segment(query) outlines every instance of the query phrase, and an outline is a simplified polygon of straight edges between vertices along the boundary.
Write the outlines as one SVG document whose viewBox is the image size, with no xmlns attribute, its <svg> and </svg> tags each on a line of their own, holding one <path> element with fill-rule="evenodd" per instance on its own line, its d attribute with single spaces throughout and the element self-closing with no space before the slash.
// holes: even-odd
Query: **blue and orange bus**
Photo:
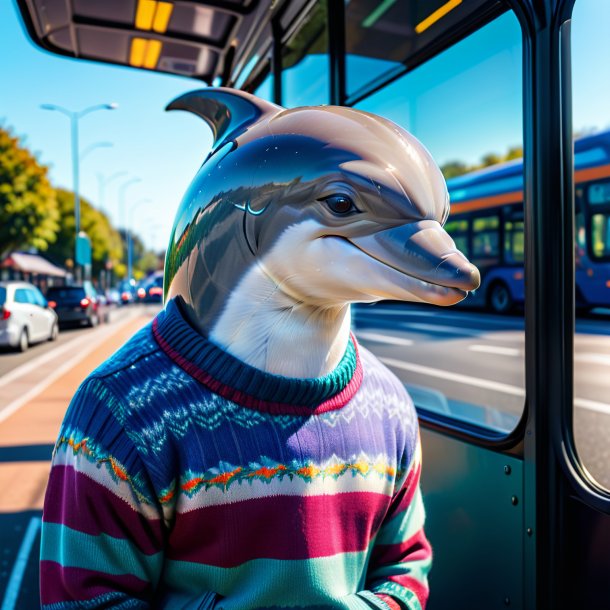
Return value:
<svg viewBox="0 0 610 610">
<path fill-rule="evenodd" d="M 522 306 L 525 298 L 524 268 L 523 165 L 521 158 L 447 180 L 453 209 L 446 226 L 458 246 L 482 270 L 482 285 L 467 299 L 468 304 L 485 306 L 497 313 L 506 313 L 515 307 Z M 577 307 L 584 310 L 599 306 L 610 307 L 610 130 L 575 140 L 575 266 Z"/>
</svg>

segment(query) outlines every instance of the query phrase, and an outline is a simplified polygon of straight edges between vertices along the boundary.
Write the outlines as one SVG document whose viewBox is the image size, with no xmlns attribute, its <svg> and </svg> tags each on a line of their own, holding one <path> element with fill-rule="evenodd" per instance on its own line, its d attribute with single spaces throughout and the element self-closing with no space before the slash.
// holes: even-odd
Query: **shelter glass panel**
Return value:
<svg viewBox="0 0 610 610">
<path fill-rule="evenodd" d="M 298 106 L 328 104 L 330 98 L 327 11 L 327 2 L 324 0 L 316 3 L 305 19 L 301 22 L 296 30 L 282 46 L 282 102 L 285 107 L 294 107 Z"/>
<path fill-rule="evenodd" d="M 610 22 L 610 4 L 602 0 L 587 1 L 577 0 L 574 9 L 572 23 L 572 62 L 575 210 L 575 276 L 576 324 L 574 342 L 574 388 L 573 433 L 578 457 L 593 481 L 610 491 L 610 454 L 608 440 L 610 436 L 610 108 L 607 102 L 610 96 L 610 38 L 607 33 Z"/>
<path fill-rule="evenodd" d="M 449 49 L 359 102 L 355 107 L 387 117 L 415 135 L 429 149 L 447 179 L 452 211 L 445 226 L 459 248 L 480 268 L 481 287 L 469 295 L 461 305 L 448 309 L 419 304 L 399 304 L 388 302 L 355 308 L 356 336 L 397 374 L 410 392 L 420 412 L 478 426 L 482 433 L 501 436 L 513 430 L 523 413 L 525 392 L 524 335 L 523 199 L 522 140 L 522 47 L 520 26 L 513 12 L 507 12 Z"/>
</svg>

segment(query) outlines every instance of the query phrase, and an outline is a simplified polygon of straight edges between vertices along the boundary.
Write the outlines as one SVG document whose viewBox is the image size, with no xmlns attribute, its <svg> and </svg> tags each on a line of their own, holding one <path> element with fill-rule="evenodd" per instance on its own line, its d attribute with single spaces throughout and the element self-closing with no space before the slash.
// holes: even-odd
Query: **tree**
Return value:
<svg viewBox="0 0 610 610">
<path fill-rule="evenodd" d="M 92 275 L 96 276 L 108 261 L 114 266 L 122 260 L 123 254 L 123 249 L 120 235 L 112 226 L 107 216 L 95 208 L 85 199 L 80 197 L 81 211 L 81 230 L 85 232 L 91 241 L 92 255 Z M 56 189 L 60 218 L 60 226 L 57 236 L 57 241 L 49 248 L 48 253 L 51 259 L 59 265 L 69 265 L 73 263 L 75 242 L 74 193 L 63 189 Z"/>
<path fill-rule="evenodd" d="M 48 168 L 38 163 L 36 158 L 27 148 L 20 146 L 19 138 L 13 136 L 10 130 L 0 127 L 0 255 L 4 255 L 13 250 L 32 248 L 44 251 L 54 242 L 58 226 L 58 208 L 54 191 L 47 176 Z"/>
<path fill-rule="evenodd" d="M 506 154 L 502 155 L 495 153 L 488 153 L 483 156 L 479 164 L 471 165 L 470 166 L 460 161 L 450 161 L 441 166 L 441 170 L 445 178 L 448 179 L 469 173 L 473 171 L 523 157 L 523 150 L 522 146 L 514 146 L 509 148 Z"/>
</svg>

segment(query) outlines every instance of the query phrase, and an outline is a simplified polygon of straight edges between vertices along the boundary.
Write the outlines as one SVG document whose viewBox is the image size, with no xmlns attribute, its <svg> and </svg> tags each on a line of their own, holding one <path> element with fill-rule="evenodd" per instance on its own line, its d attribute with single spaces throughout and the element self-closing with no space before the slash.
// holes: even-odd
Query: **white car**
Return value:
<svg viewBox="0 0 610 610">
<path fill-rule="evenodd" d="M 57 339 L 59 330 L 57 314 L 49 307 L 46 300 L 38 288 L 28 282 L 9 281 L 0 283 L 0 346 L 7 346 L 14 347 L 23 352 L 33 343 L 43 341 Z"/>
</svg>

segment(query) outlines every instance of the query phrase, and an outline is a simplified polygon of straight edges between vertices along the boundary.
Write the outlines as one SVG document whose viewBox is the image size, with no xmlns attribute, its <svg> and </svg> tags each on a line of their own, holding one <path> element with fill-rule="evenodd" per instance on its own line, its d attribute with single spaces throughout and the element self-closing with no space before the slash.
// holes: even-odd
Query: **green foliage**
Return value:
<svg viewBox="0 0 610 610">
<path fill-rule="evenodd" d="M 473 171 L 523 157 L 523 148 L 520 146 L 509 147 L 508 152 L 503 155 L 495 153 L 489 153 L 483 156 L 479 164 L 472 165 L 468 165 L 460 161 L 450 161 L 441 166 L 441 170 L 445 178 L 448 179 L 469 173 Z"/>
<path fill-rule="evenodd" d="M 123 248 L 120 235 L 112 226 L 107 216 L 95 208 L 86 199 L 80 198 L 81 221 L 81 230 L 85 232 L 91 241 L 92 253 L 92 272 L 94 276 L 110 261 L 114 265 L 120 262 L 123 256 Z M 48 249 L 48 254 L 58 265 L 65 266 L 71 264 L 74 256 L 75 232 L 74 203 L 74 193 L 63 189 L 56 189 L 60 218 L 59 229 L 57 235 L 57 241 Z"/>
<path fill-rule="evenodd" d="M 0 257 L 12 250 L 34 248 L 44 251 L 55 241 L 59 216 L 55 193 L 47 177 L 47 168 L 41 165 L 28 149 L 21 146 L 18 138 L 13 136 L 10 130 L 0 127 Z"/>
</svg>

